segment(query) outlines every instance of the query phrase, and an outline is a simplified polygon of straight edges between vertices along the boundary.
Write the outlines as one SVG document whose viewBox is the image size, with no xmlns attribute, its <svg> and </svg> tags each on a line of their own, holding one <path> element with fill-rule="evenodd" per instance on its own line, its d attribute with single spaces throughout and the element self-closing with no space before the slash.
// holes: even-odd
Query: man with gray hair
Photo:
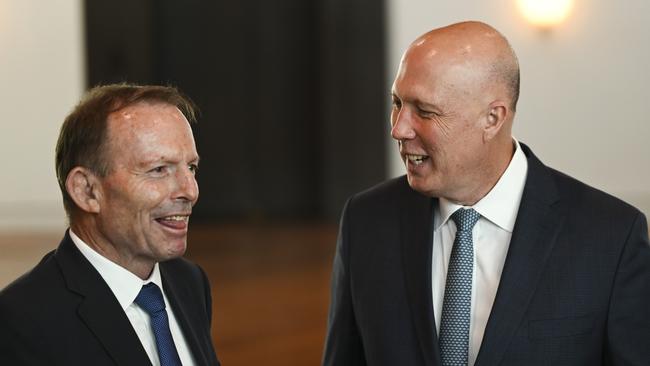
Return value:
<svg viewBox="0 0 650 366">
<path fill-rule="evenodd" d="M 56 148 L 56 171 L 70 227 L 57 249 L 46 255 L 36 267 L 0 292 L 0 358 L 1 365 L 162 365 L 219 365 L 211 338 L 211 293 L 207 277 L 200 267 L 180 257 L 185 253 L 189 218 L 199 193 L 195 177 L 199 160 L 190 124 L 194 119 L 194 104 L 173 87 L 118 84 L 97 87 L 89 91 L 63 123 Z"/>
</svg>

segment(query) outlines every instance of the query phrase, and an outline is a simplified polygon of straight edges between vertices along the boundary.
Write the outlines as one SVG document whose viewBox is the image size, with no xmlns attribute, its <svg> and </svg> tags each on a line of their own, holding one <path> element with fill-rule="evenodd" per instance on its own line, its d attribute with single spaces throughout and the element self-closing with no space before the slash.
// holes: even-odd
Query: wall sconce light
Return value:
<svg viewBox="0 0 650 366">
<path fill-rule="evenodd" d="M 517 0 L 520 9 L 527 20 L 534 25 L 546 29 L 551 28 L 559 24 L 566 19 L 573 7 L 573 0 Z"/>
</svg>

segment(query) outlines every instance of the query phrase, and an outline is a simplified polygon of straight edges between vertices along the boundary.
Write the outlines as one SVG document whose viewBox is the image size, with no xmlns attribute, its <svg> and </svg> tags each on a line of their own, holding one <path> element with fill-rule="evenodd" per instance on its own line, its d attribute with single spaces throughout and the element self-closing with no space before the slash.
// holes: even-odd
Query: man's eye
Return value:
<svg viewBox="0 0 650 366">
<path fill-rule="evenodd" d="M 419 108 L 417 110 L 419 115 L 424 118 L 429 118 L 433 117 L 437 115 L 435 112 L 426 110 Z"/>
<path fill-rule="evenodd" d="M 159 166 L 154 168 L 149 171 L 150 173 L 159 174 L 163 174 L 167 171 L 167 167 L 165 166 Z"/>
<path fill-rule="evenodd" d="M 397 108 L 397 109 L 401 108 L 401 102 L 399 100 L 395 99 L 394 100 L 393 98 L 392 103 L 393 108 Z"/>
<path fill-rule="evenodd" d="M 188 167 L 191 172 L 192 172 L 195 176 L 198 171 L 198 165 L 196 164 L 190 164 Z"/>
</svg>

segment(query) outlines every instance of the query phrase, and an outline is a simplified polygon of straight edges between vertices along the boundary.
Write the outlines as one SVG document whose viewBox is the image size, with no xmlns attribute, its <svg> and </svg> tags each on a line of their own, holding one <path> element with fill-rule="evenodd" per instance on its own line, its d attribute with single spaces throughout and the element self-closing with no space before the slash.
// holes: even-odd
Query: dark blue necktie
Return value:
<svg viewBox="0 0 650 366">
<path fill-rule="evenodd" d="M 170 331 L 168 318 L 162 293 L 158 286 L 152 282 L 143 286 L 135 300 L 136 303 L 149 314 L 151 322 L 151 326 L 155 337 L 158 354 L 161 366 L 180 366 L 182 365 L 178 354 Z"/>
<path fill-rule="evenodd" d="M 448 267 L 439 335 L 439 342 L 443 366 L 468 366 L 469 335 L 473 266 L 473 247 L 472 230 L 481 215 L 472 209 L 466 209 L 460 208 L 450 217 L 456 224 L 457 230 Z"/>
</svg>

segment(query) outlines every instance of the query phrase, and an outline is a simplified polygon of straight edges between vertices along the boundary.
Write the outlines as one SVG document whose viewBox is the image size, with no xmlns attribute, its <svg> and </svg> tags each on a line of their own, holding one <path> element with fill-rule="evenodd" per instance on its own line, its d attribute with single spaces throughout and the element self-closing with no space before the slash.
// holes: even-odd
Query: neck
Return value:
<svg viewBox="0 0 650 366">
<path fill-rule="evenodd" d="M 89 223 L 89 219 L 79 219 L 75 220 L 71 219 L 70 228 L 86 245 L 102 256 L 129 271 L 144 280 L 150 276 L 156 263 L 149 260 L 142 260 L 129 254 L 124 248 L 120 248 L 109 240 L 96 226 Z"/>
</svg>

